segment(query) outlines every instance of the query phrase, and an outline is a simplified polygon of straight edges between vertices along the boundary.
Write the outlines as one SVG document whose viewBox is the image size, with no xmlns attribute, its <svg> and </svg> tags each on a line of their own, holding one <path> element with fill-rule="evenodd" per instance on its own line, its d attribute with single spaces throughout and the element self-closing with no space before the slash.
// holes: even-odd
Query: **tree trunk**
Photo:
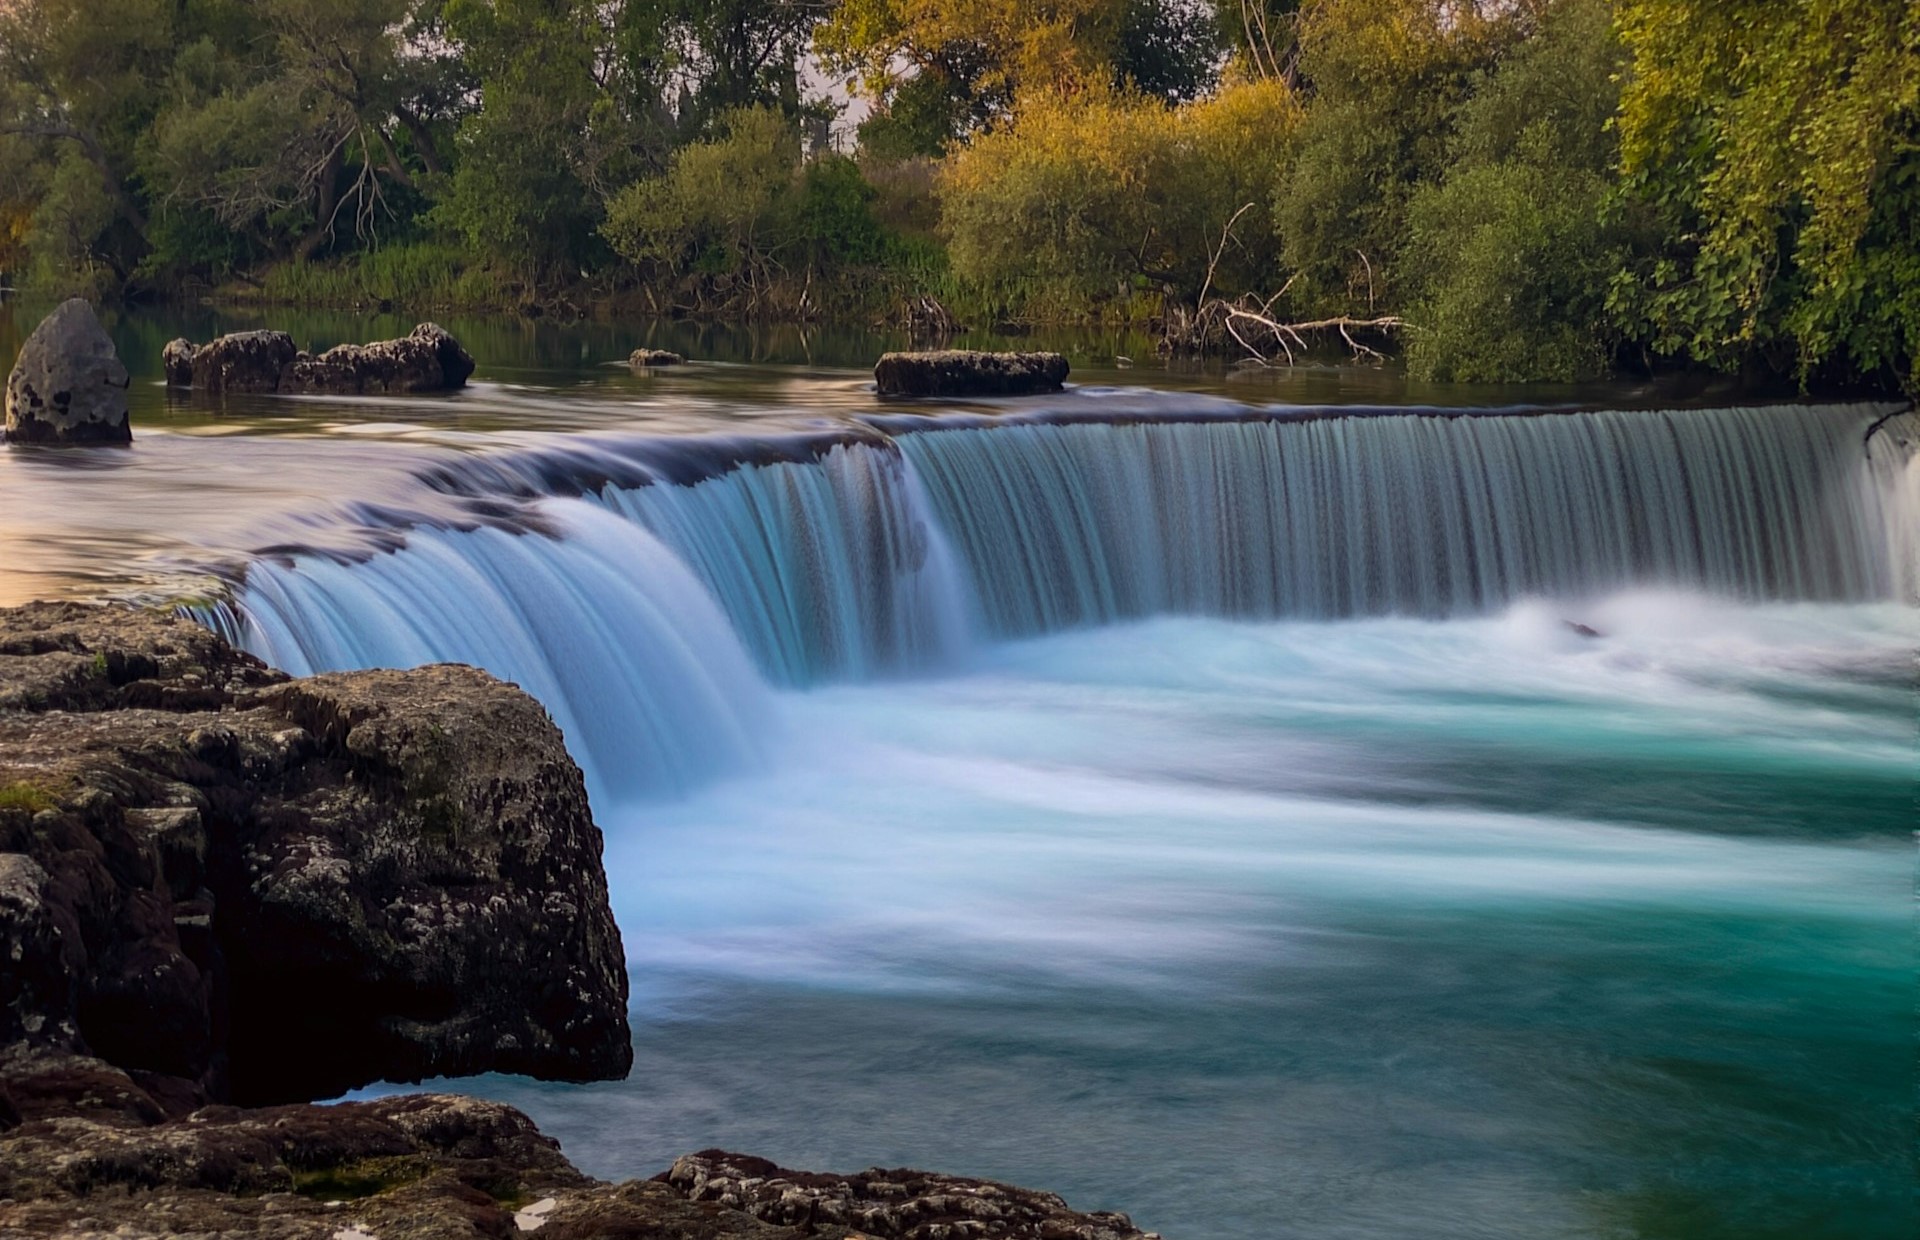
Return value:
<svg viewBox="0 0 1920 1240">
<path fill-rule="evenodd" d="M 294 258 L 307 261 L 332 235 L 332 223 L 338 202 L 337 183 L 342 164 L 344 143 L 335 146 L 327 158 L 318 179 L 314 225 L 295 247 Z"/>
</svg>

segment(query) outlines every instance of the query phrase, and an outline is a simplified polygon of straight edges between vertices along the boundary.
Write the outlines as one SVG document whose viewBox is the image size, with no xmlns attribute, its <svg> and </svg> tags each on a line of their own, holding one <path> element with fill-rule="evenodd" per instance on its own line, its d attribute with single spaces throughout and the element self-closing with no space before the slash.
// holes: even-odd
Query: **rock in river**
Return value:
<svg viewBox="0 0 1920 1240">
<path fill-rule="evenodd" d="M 1047 352 L 989 352 L 956 350 L 913 353 L 899 352 L 884 354 L 874 369 L 879 396 L 940 397 L 1027 395 L 1061 390 L 1070 368 L 1064 356 Z"/>
<path fill-rule="evenodd" d="M 131 440 L 127 393 L 130 376 L 89 303 L 76 297 L 61 304 L 28 337 L 8 378 L 5 402 L 5 429 L 8 440 L 31 443 L 125 443 Z"/>
<path fill-rule="evenodd" d="M 581 775 L 544 709 L 516 688 L 462 665 L 287 679 L 188 621 L 121 608 L 36 604 L 0 612 L 0 950 L 13 961 L 0 991 L 0 1036 L 20 1047 L 94 1057 L 149 1083 L 163 1111 L 175 1100 L 261 1103 L 322 1098 L 368 1082 L 501 1071 L 572 1080 L 623 1076 L 631 1062 L 624 961 Z"/>
<path fill-rule="evenodd" d="M 450 390 L 462 387 L 475 369 L 473 359 L 453 336 L 434 323 L 420 323 L 405 337 L 362 345 L 342 344 L 316 355 L 297 349 L 290 335 L 275 331 L 253 331 L 227 334 L 199 347 L 183 339 L 169 343 L 163 353 L 163 366 L 169 387 L 190 387 L 198 398 L 247 393 L 311 394 L 392 394 Z"/>
</svg>

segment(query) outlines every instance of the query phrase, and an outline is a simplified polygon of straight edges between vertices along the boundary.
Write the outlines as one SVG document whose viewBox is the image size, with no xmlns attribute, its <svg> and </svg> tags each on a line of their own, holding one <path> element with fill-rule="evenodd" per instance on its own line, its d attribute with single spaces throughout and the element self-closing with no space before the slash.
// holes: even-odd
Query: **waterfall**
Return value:
<svg viewBox="0 0 1920 1240">
<path fill-rule="evenodd" d="M 646 531 L 578 500 L 551 500 L 543 504 L 560 537 L 483 527 L 467 530 L 416 530 L 402 549 L 355 563 L 317 556 L 255 562 L 247 572 L 245 588 L 220 614 L 201 615 L 239 645 L 292 674 L 367 667 L 407 667 L 440 661 L 470 662 L 521 686 L 548 707 L 598 798 L 684 789 L 757 762 L 772 709 L 768 692 L 726 619 L 687 568 Z"/>
<path fill-rule="evenodd" d="M 1529 416 L 1365 416 L 1295 420 L 1040 424 L 916 433 L 898 439 L 969 573 L 987 630 L 1003 637 L 1169 612 L 1255 617 L 1333 618 L 1392 613 L 1443 616 L 1484 610 L 1526 595 L 1600 592 L 1636 583 L 1694 588 L 1752 599 L 1856 600 L 1894 595 L 1903 574 L 1889 546 L 1910 533 L 1914 505 L 1889 503 L 1887 483 L 1863 468 L 1862 428 L 1869 419 L 1833 409 L 1778 407 L 1649 413 L 1606 412 Z"/>
<path fill-rule="evenodd" d="M 232 600 L 197 613 L 252 652 L 293 673 L 461 660 L 522 684 L 553 712 L 600 798 L 677 791 L 758 762 L 778 721 L 776 686 L 924 671 L 960 657 L 968 643 L 1171 612 L 1257 618 L 1475 614 L 1528 595 L 1592 594 L 1640 584 L 1681 587 L 1758 600 L 1872 600 L 1920 594 L 1920 416 L 1899 414 L 1864 441 L 1881 409 L 1791 406 L 1697 411 L 1212 417 L 1196 420 L 929 422 L 683 477 L 650 468 L 629 449 L 578 441 L 529 461 L 481 457 L 442 462 L 423 485 L 474 504 L 475 521 L 407 523 L 392 502 L 355 509 L 389 522 L 354 555 L 276 552 L 252 562 Z"/>
<path fill-rule="evenodd" d="M 965 642 L 965 613 L 960 582 L 943 537 L 923 516 L 925 505 L 897 453 L 866 445 L 838 445 L 813 462 L 748 465 L 692 485 L 607 486 L 598 496 L 605 505 L 648 530 L 679 556 L 710 590 L 764 670 L 783 684 L 802 685 L 833 678 L 859 678 L 922 669 L 953 659 Z"/>
</svg>

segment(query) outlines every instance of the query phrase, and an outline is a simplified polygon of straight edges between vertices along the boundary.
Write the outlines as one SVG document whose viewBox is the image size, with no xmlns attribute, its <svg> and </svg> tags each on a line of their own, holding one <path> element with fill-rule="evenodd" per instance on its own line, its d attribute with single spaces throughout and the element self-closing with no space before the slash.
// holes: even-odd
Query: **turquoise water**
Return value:
<svg viewBox="0 0 1920 1240">
<path fill-rule="evenodd" d="M 454 397 L 181 403 L 155 383 L 161 342 L 237 322 L 134 315 L 111 324 L 136 378 L 134 448 L 100 454 L 0 449 L 0 599 L 128 593 L 179 599 L 288 670 L 470 660 L 518 681 L 548 706 L 589 778 L 633 978 L 636 1067 L 628 1081 L 572 1087 L 498 1078 L 436 1083 L 515 1102 L 596 1175 L 653 1175 L 681 1153 L 719 1145 L 810 1168 L 910 1164 L 1040 1186 L 1184 1240 L 1446 1237 L 1853 1240 L 1914 1236 L 1916 648 L 1920 646 L 1920 425 L 1860 406 L 1659 409 L 1508 418 L 1474 408 L 1515 394 L 1414 390 L 1391 373 L 1325 369 L 1260 376 L 1118 369 L 1119 341 L 1079 341 L 1074 390 L 1038 404 L 886 407 L 853 367 L 871 338 L 459 323 L 482 364 L 473 388 Z M 643 339 L 693 350 L 701 361 L 665 378 L 629 374 L 619 360 Z M 410 326 L 319 316 L 290 323 L 310 346 Z M 1344 416 L 1353 400 L 1446 407 Z"/>
<path fill-rule="evenodd" d="M 628 1083 L 574 1088 L 490 1080 L 480 1090 L 528 1109 L 587 1170 L 612 1176 L 659 1168 L 686 1149 L 720 1144 L 808 1167 L 913 1164 L 1050 1186 L 1081 1207 L 1121 1208 L 1172 1237 L 1391 1236 L 1898 1237 L 1912 1235 L 1914 612 L 1898 606 L 1743 606 L 1682 594 L 1627 594 L 1571 606 L 1531 602 L 1476 620 L 1255 624 L 1177 618 L 996 646 L 945 678 L 781 695 L 772 768 L 680 801 L 606 813 L 615 905 L 634 965 L 637 1064 Z M 1572 616 L 1606 634 L 1586 640 L 1562 626 Z"/>
</svg>

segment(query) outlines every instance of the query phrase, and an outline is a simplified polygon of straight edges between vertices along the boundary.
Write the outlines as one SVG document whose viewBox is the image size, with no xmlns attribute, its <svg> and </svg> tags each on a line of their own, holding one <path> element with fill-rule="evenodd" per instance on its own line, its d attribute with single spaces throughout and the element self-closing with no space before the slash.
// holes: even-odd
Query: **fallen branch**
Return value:
<svg viewBox="0 0 1920 1240">
<path fill-rule="evenodd" d="M 1355 334 L 1389 334 L 1407 326 L 1398 315 L 1382 315 L 1366 318 L 1339 316 L 1310 320 L 1284 321 L 1273 316 L 1273 307 L 1291 287 L 1291 279 L 1286 287 L 1261 301 L 1247 295 L 1234 303 L 1218 298 L 1203 302 L 1195 312 L 1175 311 L 1163 324 L 1162 354 L 1196 356 L 1229 351 L 1236 346 L 1254 361 L 1267 366 L 1282 357 L 1288 366 L 1297 363 L 1300 354 L 1313 351 L 1312 337 L 1337 334 L 1357 360 L 1386 361 L 1386 355 Z"/>
</svg>

